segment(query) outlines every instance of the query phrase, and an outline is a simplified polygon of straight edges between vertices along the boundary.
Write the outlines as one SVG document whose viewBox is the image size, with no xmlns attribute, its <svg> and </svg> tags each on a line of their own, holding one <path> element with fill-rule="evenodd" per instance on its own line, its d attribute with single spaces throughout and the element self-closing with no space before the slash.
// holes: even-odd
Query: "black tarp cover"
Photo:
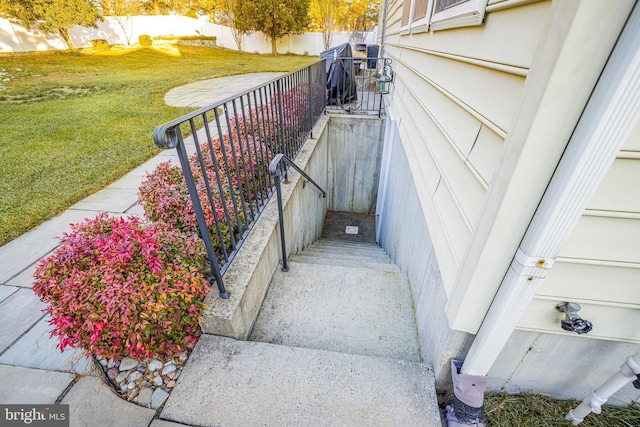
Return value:
<svg viewBox="0 0 640 427">
<path fill-rule="evenodd" d="M 355 76 L 356 72 L 351 47 L 349 43 L 345 43 L 322 52 L 320 58 L 326 58 L 325 65 L 326 63 L 328 99 L 328 104 L 342 104 L 352 102 L 357 100 L 357 86 Z"/>
</svg>

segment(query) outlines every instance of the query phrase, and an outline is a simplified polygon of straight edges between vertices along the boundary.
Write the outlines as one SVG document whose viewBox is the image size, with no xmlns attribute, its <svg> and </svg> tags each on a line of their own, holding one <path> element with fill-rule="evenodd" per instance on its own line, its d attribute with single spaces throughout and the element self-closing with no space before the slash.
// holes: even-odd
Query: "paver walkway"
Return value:
<svg viewBox="0 0 640 427">
<path fill-rule="evenodd" d="M 156 411 L 129 403 L 115 396 L 103 382 L 95 367 L 77 351 L 69 349 L 62 353 L 55 347 L 58 340 L 49 338 L 50 327 L 42 310 L 46 307 L 30 290 L 37 261 L 51 253 L 59 243 L 57 237 L 70 230 L 69 225 L 94 216 L 99 212 L 107 212 L 116 215 L 142 215 L 142 210 L 137 204 L 137 190 L 146 173 L 153 171 L 158 163 L 168 160 L 178 161 L 174 150 L 168 150 L 135 169 L 113 184 L 77 203 L 62 214 L 0 248 L 0 404 L 40 404 L 69 403 L 71 426 L 138 426 L 169 427 L 178 425 L 157 419 Z M 173 89 L 164 100 L 172 106 L 202 106 L 225 99 L 231 95 L 256 86 L 283 73 L 257 73 L 212 79 Z M 149 129 L 149 144 L 153 143 Z"/>
</svg>

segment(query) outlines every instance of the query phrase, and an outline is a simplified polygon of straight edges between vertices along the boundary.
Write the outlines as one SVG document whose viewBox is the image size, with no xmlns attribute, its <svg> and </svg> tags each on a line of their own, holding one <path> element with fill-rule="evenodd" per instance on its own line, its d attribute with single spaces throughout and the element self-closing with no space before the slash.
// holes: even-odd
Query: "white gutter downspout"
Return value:
<svg viewBox="0 0 640 427">
<path fill-rule="evenodd" d="M 515 255 L 460 370 L 460 374 L 472 376 L 486 376 L 497 358 L 554 262 L 560 250 L 570 235 L 592 195 L 600 184 L 640 117 L 640 8 L 636 5 L 618 41 L 550 183 Z"/>
</svg>

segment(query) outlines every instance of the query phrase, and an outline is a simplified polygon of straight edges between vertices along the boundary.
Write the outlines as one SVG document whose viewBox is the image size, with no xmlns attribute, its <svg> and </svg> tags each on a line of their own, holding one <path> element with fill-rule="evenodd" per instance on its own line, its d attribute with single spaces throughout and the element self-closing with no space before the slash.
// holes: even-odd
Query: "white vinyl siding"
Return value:
<svg viewBox="0 0 640 427">
<path fill-rule="evenodd" d="M 593 338 L 603 338 L 640 343 L 640 252 L 640 152 L 640 121 L 587 206 L 585 211 L 559 255 L 558 260 L 538 291 L 536 297 L 518 326 L 522 329 L 557 333 L 563 333 L 558 325 L 562 316 L 552 308 L 559 302 L 574 301 L 582 305 L 581 315 L 594 324 L 594 330 L 587 335 Z"/>
<path fill-rule="evenodd" d="M 438 32 L 419 32 L 408 34 L 401 31 L 403 10 L 407 14 L 407 2 L 390 2 L 385 55 L 392 58 L 396 79 L 390 98 L 402 140 L 433 241 L 447 292 L 451 290 L 485 200 L 490 181 L 499 163 L 506 133 L 517 109 L 527 72 L 540 39 L 549 5 L 546 1 L 498 10 L 486 17 L 486 25 Z"/>
</svg>

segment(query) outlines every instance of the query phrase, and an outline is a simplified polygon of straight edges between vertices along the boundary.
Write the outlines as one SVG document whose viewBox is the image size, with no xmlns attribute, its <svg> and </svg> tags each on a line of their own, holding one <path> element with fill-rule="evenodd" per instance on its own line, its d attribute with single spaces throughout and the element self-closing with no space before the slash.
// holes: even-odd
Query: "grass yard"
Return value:
<svg viewBox="0 0 640 427">
<path fill-rule="evenodd" d="M 234 74 L 268 71 L 292 71 L 313 62 L 317 58 L 300 56 L 266 56 L 238 53 L 211 48 L 180 46 L 169 53 L 149 48 L 125 51 L 110 51 L 100 54 L 58 52 L 0 55 L 0 246 L 62 212 L 73 204 L 109 184 L 159 152 L 152 141 L 152 132 L 155 126 L 187 113 L 189 109 L 170 107 L 163 103 L 164 94 L 173 87 L 200 80 Z"/>
<path fill-rule="evenodd" d="M 568 400 L 560 400 L 538 395 L 527 394 L 511 395 L 500 393 L 486 393 L 484 401 L 487 426 L 494 427 L 569 427 L 573 423 L 564 420 L 564 416 L 571 410 L 577 407 L 580 402 Z M 602 409 L 602 415 L 589 414 L 579 426 L 583 427 L 640 427 L 640 406 L 621 408 L 605 405 Z M 451 403 L 453 399 L 453 393 L 438 394 L 438 399 L 440 407 L 443 412 L 446 405 Z"/>
</svg>

